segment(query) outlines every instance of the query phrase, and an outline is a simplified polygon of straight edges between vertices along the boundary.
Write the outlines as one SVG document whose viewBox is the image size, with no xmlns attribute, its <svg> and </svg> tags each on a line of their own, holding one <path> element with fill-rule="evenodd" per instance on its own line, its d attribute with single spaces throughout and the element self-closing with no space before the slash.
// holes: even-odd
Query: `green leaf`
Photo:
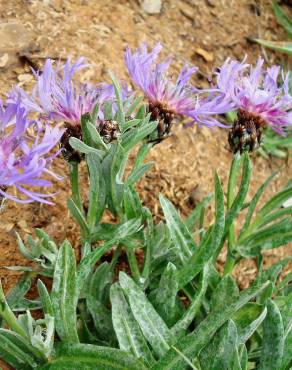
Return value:
<svg viewBox="0 0 292 370">
<path fill-rule="evenodd" d="M 199 219 L 201 212 L 201 211 L 205 209 L 213 197 L 214 196 L 213 194 L 209 194 L 199 203 L 188 217 L 185 222 L 186 225 L 189 230 L 191 230 L 194 228 L 195 224 Z"/>
<path fill-rule="evenodd" d="M 276 208 L 281 207 L 284 202 L 292 197 L 292 186 L 291 186 L 278 193 L 267 202 L 260 210 L 257 214 L 256 218 L 255 218 L 254 222 L 256 225 L 260 223 L 265 216 L 272 211 L 274 211 Z"/>
<path fill-rule="evenodd" d="M 208 286 L 208 282 L 210 266 L 207 263 L 204 267 L 202 277 L 199 288 L 195 297 L 182 317 L 171 329 L 172 336 L 176 338 L 180 337 L 183 332 L 188 328 L 194 319 L 199 310 L 202 303 L 203 298 L 206 292 Z"/>
<path fill-rule="evenodd" d="M 239 296 L 239 290 L 234 279 L 229 275 L 225 275 L 222 279 L 216 288 L 211 298 L 210 305 L 212 310 L 218 310 L 223 309 L 227 306 L 228 306 L 230 302 L 236 300 Z"/>
<path fill-rule="evenodd" d="M 204 349 L 200 354 L 200 362 L 202 369 L 207 370 L 217 370 L 221 369 L 228 370 L 234 370 L 233 364 L 236 354 L 237 329 L 233 321 L 229 320 L 228 322 L 224 324 L 220 330 L 215 335 L 210 343 Z"/>
<path fill-rule="evenodd" d="M 236 324 L 238 333 L 238 337 L 237 342 L 238 345 L 243 344 L 249 339 L 258 328 L 261 324 L 265 318 L 267 313 L 267 309 L 261 305 L 254 303 L 248 303 L 234 314 L 232 318 Z"/>
<path fill-rule="evenodd" d="M 97 267 L 89 282 L 89 288 L 87 288 L 90 295 L 96 299 L 103 304 L 106 305 L 109 303 L 109 288 L 113 280 L 113 272 L 111 271 L 111 267 L 109 263 L 105 262 L 104 262 Z"/>
<path fill-rule="evenodd" d="M 72 199 L 70 197 L 67 202 L 68 209 L 69 209 L 72 216 L 78 224 L 85 235 L 89 235 L 90 233 L 89 227 L 85 218 L 83 214 Z"/>
<path fill-rule="evenodd" d="M 201 272 L 205 264 L 211 259 L 215 252 L 215 250 L 212 250 L 211 245 L 213 227 L 210 227 L 208 231 L 204 237 L 200 245 L 187 262 L 178 272 L 178 277 L 179 287 L 182 288 L 186 286 L 190 282 Z"/>
<path fill-rule="evenodd" d="M 171 202 L 162 195 L 159 196 L 159 197 L 168 228 L 179 258 L 182 263 L 186 263 L 196 248 L 196 245 L 190 232 L 185 225 L 182 220 L 180 216 Z"/>
<path fill-rule="evenodd" d="M 142 122 L 140 127 L 138 127 L 135 129 L 128 131 L 127 135 L 124 135 L 122 141 L 122 145 L 124 148 L 125 152 L 129 152 L 133 147 L 139 143 L 145 138 L 151 134 L 157 127 L 157 122 L 148 122 L 150 117 L 150 113 Z"/>
<path fill-rule="evenodd" d="M 290 37 L 291 39 L 292 37 L 292 22 L 290 17 L 286 15 L 286 14 L 282 9 L 282 7 L 276 2 L 278 1 L 274 1 L 273 4 L 273 9 L 278 21 L 280 25 L 282 25 Z"/>
<path fill-rule="evenodd" d="M 35 258 L 35 254 L 27 249 L 20 236 L 16 231 L 16 238 L 19 249 L 21 254 L 26 258 L 30 260 L 33 260 Z"/>
<path fill-rule="evenodd" d="M 6 300 L 11 309 L 15 308 L 14 307 L 18 302 L 18 301 L 22 299 L 29 290 L 31 286 L 31 282 L 32 276 L 33 274 L 29 273 L 25 273 L 21 278 L 13 287 L 8 293 L 6 296 Z"/>
<path fill-rule="evenodd" d="M 61 340 L 73 343 L 79 341 L 76 326 L 77 322 L 76 309 L 78 298 L 76 280 L 76 262 L 73 249 L 68 241 L 65 241 L 60 247 L 55 267 L 51 297 L 52 305 L 54 310 L 55 324 L 56 330 Z"/>
<path fill-rule="evenodd" d="M 120 85 L 114 74 L 110 72 L 109 74 L 113 84 L 116 96 L 118 108 L 118 121 L 120 126 L 123 127 L 124 124 L 125 126 L 125 116 L 123 108 L 123 99 Z"/>
<path fill-rule="evenodd" d="M 115 340 L 115 336 L 112 323 L 110 310 L 107 308 L 100 302 L 95 298 L 88 294 L 86 298 L 87 307 L 93 319 L 94 325 L 98 334 L 98 337 L 104 341 L 105 340 L 109 342 L 114 344 Z"/>
<path fill-rule="evenodd" d="M 110 298 L 112 306 L 112 320 L 116 335 L 118 339 L 120 349 L 127 352 L 131 352 L 135 357 L 142 358 L 148 365 L 153 364 L 154 359 L 138 324 L 135 319 L 127 302 L 125 298 L 122 290 L 118 283 L 116 283 L 111 286 L 110 293 Z"/>
<path fill-rule="evenodd" d="M 126 117 L 130 117 L 132 114 L 140 104 L 143 100 L 143 96 L 141 96 L 134 99 L 134 100 L 131 104 L 131 105 L 127 107 L 126 113 Z"/>
<path fill-rule="evenodd" d="M 139 195 L 133 186 L 126 186 L 124 189 L 124 200 L 123 198 L 124 209 L 128 220 L 131 219 L 140 217 L 143 213 L 143 208 Z"/>
<path fill-rule="evenodd" d="M 211 244 L 211 248 L 213 252 L 214 260 L 218 255 L 222 247 L 222 241 L 225 228 L 224 202 L 224 195 L 220 179 L 217 173 L 215 175 L 215 223 L 212 232 Z"/>
<path fill-rule="evenodd" d="M 133 314 L 141 329 L 145 337 L 152 347 L 154 352 L 159 356 L 162 356 L 170 348 L 169 344 L 171 337 L 170 331 L 165 323 L 152 306 L 141 289 L 135 284 L 131 278 L 124 273 L 120 271 L 120 284 L 124 293 L 127 297 Z"/>
<path fill-rule="evenodd" d="M 282 318 L 279 309 L 274 301 L 269 300 L 267 306 L 267 315 L 263 325 L 263 339 L 261 357 L 260 361 L 259 370 L 271 370 L 280 369 L 282 361 L 284 344 L 284 328 Z"/>
<path fill-rule="evenodd" d="M 83 137 L 83 141 L 89 146 L 99 150 L 107 152 L 108 151 L 108 147 L 107 146 L 102 139 L 95 125 L 91 123 L 91 117 L 86 114 L 82 116 L 81 120 L 81 124 Z M 96 120 L 92 121 L 96 123 Z"/>
<path fill-rule="evenodd" d="M 252 299 L 259 294 L 262 290 L 266 288 L 269 283 L 269 281 L 259 286 L 252 286 L 251 288 L 247 289 L 240 294 L 239 298 L 233 299 L 228 306 L 221 310 L 212 312 L 199 324 L 193 332 L 182 339 L 176 345 L 179 351 L 189 358 L 193 358 L 197 356 L 201 349 L 206 346 L 210 339 L 223 324 L 230 319 L 232 315 Z M 162 359 L 154 366 L 152 370 L 173 370 L 171 369 L 179 370 L 184 369 L 184 363 L 180 356 L 174 351 L 171 348 Z"/>
<path fill-rule="evenodd" d="M 122 130 L 124 132 L 136 126 L 140 123 L 140 119 L 128 119 L 130 120 L 126 120 L 125 124 L 123 125 Z"/>
<path fill-rule="evenodd" d="M 272 41 L 263 40 L 263 39 L 250 38 L 250 40 L 257 43 L 261 45 L 272 49 L 281 52 L 286 53 L 290 55 L 292 54 L 292 42 L 288 42 Z"/>
<path fill-rule="evenodd" d="M 177 269 L 170 261 L 166 267 L 161 276 L 158 288 L 155 292 L 155 296 L 154 305 L 158 313 L 162 318 L 169 327 L 174 324 L 176 313 L 176 299 L 178 291 L 178 283 L 176 273 Z"/>
<path fill-rule="evenodd" d="M 278 172 L 274 172 L 270 177 L 269 176 L 260 188 L 259 188 L 254 196 L 250 202 L 248 212 L 245 219 L 245 223 L 241 231 L 241 233 L 239 236 L 239 240 L 242 236 L 243 239 L 245 231 L 247 230 L 249 226 L 254 212 L 259 200 L 261 196 L 265 190 L 277 173 Z"/>
<path fill-rule="evenodd" d="M 29 342 L 22 337 L 16 333 L 9 330 L 4 329 L 0 328 L 0 357 L 10 364 L 13 368 L 21 370 L 36 368 L 40 362 L 40 359 L 36 358 L 31 351 L 32 350 L 38 353 L 38 351 L 33 349 Z"/>
<path fill-rule="evenodd" d="M 147 369 L 143 363 L 133 356 L 123 351 L 117 349 L 97 346 L 89 344 L 76 344 L 60 343 L 56 348 L 56 357 L 52 358 L 48 364 L 39 368 L 39 370 L 67 370 L 69 369 L 80 370 L 146 370 Z"/>
<path fill-rule="evenodd" d="M 243 158 L 243 162 L 242 177 L 240 185 L 239 190 L 232 204 L 230 209 L 227 214 L 226 218 L 225 227 L 225 235 L 229 230 L 234 220 L 242 208 L 248 191 L 250 181 L 251 173 L 251 165 L 250 160 L 248 154 L 244 154 Z"/>
<path fill-rule="evenodd" d="M 90 153 L 94 154 L 98 156 L 102 159 L 104 156 L 104 152 L 100 150 L 94 148 L 86 144 L 79 139 L 74 137 L 72 137 L 69 139 L 69 143 L 72 148 L 77 151 L 84 154 L 90 154 Z"/>
<path fill-rule="evenodd" d="M 236 187 L 237 179 L 238 181 L 239 172 L 241 164 L 242 156 L 238 153 L 236 153 L 233 158 L 230 171 L 228 184 L 227 201 L 227 206 L 228 210 L 230 209 L 234 200 L 234 194 Z"/>
<path fill-rule="evenodd" d="M 91 272 L 94 266 L 100 259 L 112 246 L 118 242 L 118 239 L 112 239 L 111 241 L 107 242 L 102 245 L 98 247 L 83 258 L 80 263 L 78 267 L 77 276 L 77 287 L 78 295 L 79 295 L 84 285 L 87 281 L 87 279 Z"/>
<path fill-rule="evenodd" d="M 42 306 L 44 313 L 49 315 L 52 317 L 54 317 L 54 309 L 52 303 L 51 298 L 46 288 L 46 287 L 41 280 L 38 279 L 37 283 L 37 287 L 38 291 L 42 304 Z"/>
<path fill-rule="evenodd" d="M 90 183 L 89 190 L 89 203 L 87 217 L 88 227 L 92 229 L 101 218 L 104 212 L 105 204 L 105 194 L 104 183 L 100 161 L 100 159 L 94 154 L 89 154 L 86 158 L 87 163 L 89 171 L 89 179 Z"/>
<path fill-rule="evenodd" d="M 125 183 L 125 184 L 129 186 L 133 185 L 140 180 L 147 171 L 153 166 L 154 162 L 151 162 L 144 164 L 139 167 L 130 174 Z"/>
</svg>

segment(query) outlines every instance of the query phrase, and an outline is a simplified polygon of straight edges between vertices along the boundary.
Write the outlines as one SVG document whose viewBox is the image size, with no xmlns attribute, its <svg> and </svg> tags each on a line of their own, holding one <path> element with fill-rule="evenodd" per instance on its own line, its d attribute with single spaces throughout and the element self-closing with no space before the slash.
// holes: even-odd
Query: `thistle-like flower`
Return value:
<svg viewBox="0 0 292 370">
<path fill-rule="evenodd" d="M 237 118 L 229 134 L 229 142 L 234 152 L 247 150 L 251 151 L 260 144 L 263 129 L 265 125 L 270 125 L 274 131 L 285 136 L 285 127 L 292 125 L 292 97 L 289 92 L 289 75 L 284 75 L 279 66 L 273 66 L 269 68 L 263 69 L 263 59 L 259 58 L 255 67 L 245 63 L 227 59 L 217 74 L 217 84 L 218 92 L 224 95 L 224 99 L 230 102 L 230 110 L 238 110 Z"/>
<path fill-rule="evenodd" d="M 33 187 L 46 187 L 52 185 L 51 181 L 45 178 L 48 175 L 60 179 L 60 177 L 53 173 L 49 168 L 49 164 L 58 152 L 54 154 L 50 153 L 53 148 L 57 145 L 64 132 L 56 125 L 53 129 L 47 124 L 44 131 L 40 122 L 27 120 L 27 113 L 23 107 L 18 103 L 9 103 L 5 108 L 1 100 L 0 105 L 0 197 L 11 199 L 17 202 L 24 203 L 28 203 L 34 201 L 51 204 L 53 204 L 46 199 L 52 196 L 52 194 L 46 194 L 35 191 Z M 24 198 L 18 198 L 7 192 L 11 186 L 15 186 L 24 196 Z"/>
<path fill-rule="evenodd" d="M 36 83 L 31 96 L 19 87 L 15 87 L 13 92 L 9 97 L 9 101 L 16 101 L 20 100 L 22 105 L 29 111 L 37 113 L 46 120 L 57 122 L 63 122 L 66 129 L 61 141 L 63 149 L 63 153 L 68 160 L 80 160 L 79 154 L 71 148 L 69 141 L 70 137 L 81 138 L 81 118 L 83 114 L 92 113 L 97 103 L 101 108 L 107 101 L 114 101 L 115 97 L 114 87 L 110 84 L 102 83 L 96 86 L 86 83 L 82 84 L 73 80 L 74 74 L 87 66 L 84 62 L 84 58 L 80 58 L 73 65 L 69 59 L 64 65 L 58 63 L 55 68 L 51 59 L 46 60 L 44 67 L 42 71 L 34 71 L 36 79 Z M 100 108 L 98 118 L 103 118 L 103 112 Z"/>
<path fill-rule="evenodd" d="M 197 71 L 198 67 L 189 67 L 185 65 L 181 70 L 175 82 L 167 73 L 171 61 L 170 57 L 158 64 L 156 61 L 162 46 L 158 43 L 151 52 L 148 52 L 146 43 L 142 45 L 140 50 L 136 49 L 132 54 L 128 46 L 125 53 L 125 63 L 131 78 L 135 84 L 141 89 L 148 100 L 151 114 L 151 120 L 158 120 L 158 137 L 162 137 L 169 134 L 173 121 L 175 115 L 184 115 L 199 123 L 210 126 L 216 125 L 223 126 L 213 116 L 214 114 L 221 113 L 223 103 L 220 96 L 211 89 L 207 92 L 217 96 L 212 96 L 212 100 L 206 97 L 202 97 L 205 91 L 196 89 L 189 84 L 190 77 Z"/>
</svg>

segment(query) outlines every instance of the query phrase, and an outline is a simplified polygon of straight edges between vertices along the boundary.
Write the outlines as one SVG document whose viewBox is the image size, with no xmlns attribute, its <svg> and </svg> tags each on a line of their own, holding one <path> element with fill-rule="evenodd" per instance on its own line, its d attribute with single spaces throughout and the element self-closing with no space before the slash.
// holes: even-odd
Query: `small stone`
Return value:
<svg viewBox="0 0 292 370">
<path fill-rule="evenodd" d="M 8 53 L 5 53 L 4 55 L 0 57 L 0 68 L 2 68 L 6 66 L 8 62 L 9 58 L 9 57 Z"/>
<path fill-rule="evenodd" d="M 189 5 L 182 2 L 180 2 L 179 5 L 180 12 L 188 19 L 191 21 L 194 21 L 194 14 L 193 7 L 192 7 Z"/>
<path fill-rule="evenodd" d="M 196 185 L 194 189 L 190 193 L 188 201 L 190 206 L 192 207 L 196 207 L 204 198 L 206 194 L 205 193 L 200 185 Z"/>
<path fill-rule="evenodd" d="M 162 0 L 143 0 L 141 5 L 143 10 L 144 11 L 148 14 L 158 14 L 161 12 L 162 4 Z"/>
<path fill-rule="evenodd" d="M 22 230 L 27 233 L 31 233 L 25 220 L 21 220 L 17 222 L 17 224 L 21 230 Z"/>
<path fill-rule="evenodd" d="M 19 76 L 17 77 L 19 82 L 20 82 L 19 84 L 20 86 L 30 82 L 33 80 L 33 76 L 32 75 L 28 73 L 24 73 L 24 74 L 17 75 Z"/>
<path fill-rule="evenodd" d="M 197 48 L 196 50 L 195 48 L 195 53 L 199 55 L 207 62 L 213 62 L 214 58 L 214 57 L 213 53 L 207 51 L 201 48 Z"/>
<path fill-rule="evenodd" d="M 16 53 L 22 50 L 29 48 L 32 40 L 30 34 L 22 24 L 15 22 L 4 22 L 0 24 L 0 51 L 8 52 L 14 52 Z"/>
</svg>

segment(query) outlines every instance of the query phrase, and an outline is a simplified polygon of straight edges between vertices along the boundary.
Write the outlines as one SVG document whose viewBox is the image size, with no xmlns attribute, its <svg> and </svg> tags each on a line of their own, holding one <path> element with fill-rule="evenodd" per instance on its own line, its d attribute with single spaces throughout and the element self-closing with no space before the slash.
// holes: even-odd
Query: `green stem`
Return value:
<svg viewBox="0 0 292 370">
<path fill-rule="evenodd" d="M 239 171 L 241 163 L 241 158 L 239 154 L 234 156 L 231 166 L 230 175 L 228 184 L 227 199 L 227 207 L 228 211 L 230 210 L 234 201 L 235 197 L 235 189 Z M 224 275 L 231 273 L 235 263 L 235 259 L 233 255 L 234 251 L 233 252 L 235 242 L 235 238 L 234 221 L 229 229 L 228 234 L 228 250 L 227 259 L 225 263 L 224 271 Z"/>
<path fill-rule="evenodd" d="M 110 265 L 110 270 L 113 271 L 117 262 L 119 257 L 120 257 L 121 253 L 121 246 L 119 246 L 121 245 L 117 246 L 114 252 Z"/>
<path fill-rule="evenodd" d="M 231 273 L 233 270 L 236 260 L 232 254 L 228 252 L 227 258 L 224 266 L 224 276 L 228 274 L 232 274 Z"/>
<path fill-rule="evenodd" d="M 128 260 L 133 278 L 138 285 L 142 284 L 141 283 L 140 277 L 140 273 L 137 261 L 134 250 L 127 250 L 127 254 Z"/>
<path fill-rule="evenodd" d="M 75 203 L 81 212 L 84 212 L 82 202 L 81 195 L 80 195 L 78 171 L 78 163 L 76 162 L 71 162 L 70 165 L 70 177 L 72 194 L 72 198 Z"/>
<path fill-rule="evenodd" d="M 25 331 L 19 323 L 16 317 L 10 308 L 5 298 L 1 282 L 0 280 L 0 315 L 6 322 L 10 328 L 21 336 L 26 339 L 28 339 L 27 335 Z"/>
</svg>

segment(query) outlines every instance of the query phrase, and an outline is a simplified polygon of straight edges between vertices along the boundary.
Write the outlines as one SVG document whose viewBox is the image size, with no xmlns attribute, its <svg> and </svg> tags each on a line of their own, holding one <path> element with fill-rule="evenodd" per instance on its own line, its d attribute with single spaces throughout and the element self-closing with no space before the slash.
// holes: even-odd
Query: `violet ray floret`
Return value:
<svg viewBox="0 0 292 370">
<path fill-rule="evenodd" d="M 57 126 L 52 128 L 47 123 L 44 132 L 41 123 L 34 121 L 28 121 L 26 109 L 21 107 L 19 103 L 9 103 L 5 108 L 1 100 L 0 105 L 0 197 L 10 199 L 20 203 L 28 203 L 34 201 L 44 203 L 53 204 L 47 198 L 53 197 L 53 194 L 47 194 L 35 191 L 35 186 L 40 187 L 47 187 L 52 185 L 51 181 L 47 179 L 45 175 L 49 175 L 59 179 L 61 178 L 49 169 L 50 161 L 59 153 L 52 154 L 51 150 L 58 144 L 64 131 Z M 6 191 L 13 185 L 24 195 L 24 198 L 19 198 L 10 194 Z"/>
<path fill-rule="evenodd" d="M 190 80 L 193 74 L 197 72 L 198 68 L 194 66 L 190 67 L 186 65 L 182 68 L 176 80 L 169 75 L 168 70 L 171 62 L 171 58 L 166 59 L 160 63 L 157 63 L 157 59 L 162 47 L 159 42 L 152 51 L 148 51 L 146 44 L 143 44 L 140 49 L 137 49 L 132 53 L 128 46 L 126 49 L 125 56 L 125 62 L 130 76 L 135 85 L 140 88 L 149 102 L 149 109 L 152 111 L 153 119 L 165 118 L 165 112 L 186 116 L 193 120 L 189 124 L 197 123 L 209 126 L 217 126 L 226 127 L 222 123 L 215 118 L 215 115 L 225 113 L 230 110 L 230 104 L 221 92 L 211 87 L 207 90 L 201 90 L 191 85 Z M 159 117 L 156 110 L 162 112 Z"/>
<path fill-rule="evenodd" d="M 266 68 L 263 67 L 263 59 L 259 58 L 255 67 L 246 63 L 228 59 L 224 63 L 217 74 L 217 91 L 223 94 L 230 104 L 233 110 L 237 109 L 252 114 L 266 124 L 271 126 L 277 133 L 284 135 L 285 133 L 284 128 L 292 124 L 292 97 L 289 91 L 289 72 L 285 75 L 279 66 L 274 66 Z"/>
<path fill-rule="evenodd" d="M 97 104 L 102 105 L 107 101 L 114 101 L 115 97 L 113 85 L 104 83 L 94 86 L 88 83 L 82 83 L 73 80 L 75 74 L 81 70 L 87 67 L 83 58 L 79 58 L 73 65 L 69 58 L 65 64 L 57 63 L 56 67 L 50 59 L 46 60 L 44 67 L 42 71 L 33 71 L 37 81 L 31 95 L 27 94 L 24 90 L 19 87 L 15 87 L 13 92 L 9 97 L 9 101 L 16 101 L 20 98 L 23 106 L 29 111 L 35 112 L 48 120 L 65 122 L 67 127 L 71 127 L 80 125 L 81 116 L 86 113 L 91 113 Z M 102 116 L 102 109 L 99 114 Z"/>
</svg>

